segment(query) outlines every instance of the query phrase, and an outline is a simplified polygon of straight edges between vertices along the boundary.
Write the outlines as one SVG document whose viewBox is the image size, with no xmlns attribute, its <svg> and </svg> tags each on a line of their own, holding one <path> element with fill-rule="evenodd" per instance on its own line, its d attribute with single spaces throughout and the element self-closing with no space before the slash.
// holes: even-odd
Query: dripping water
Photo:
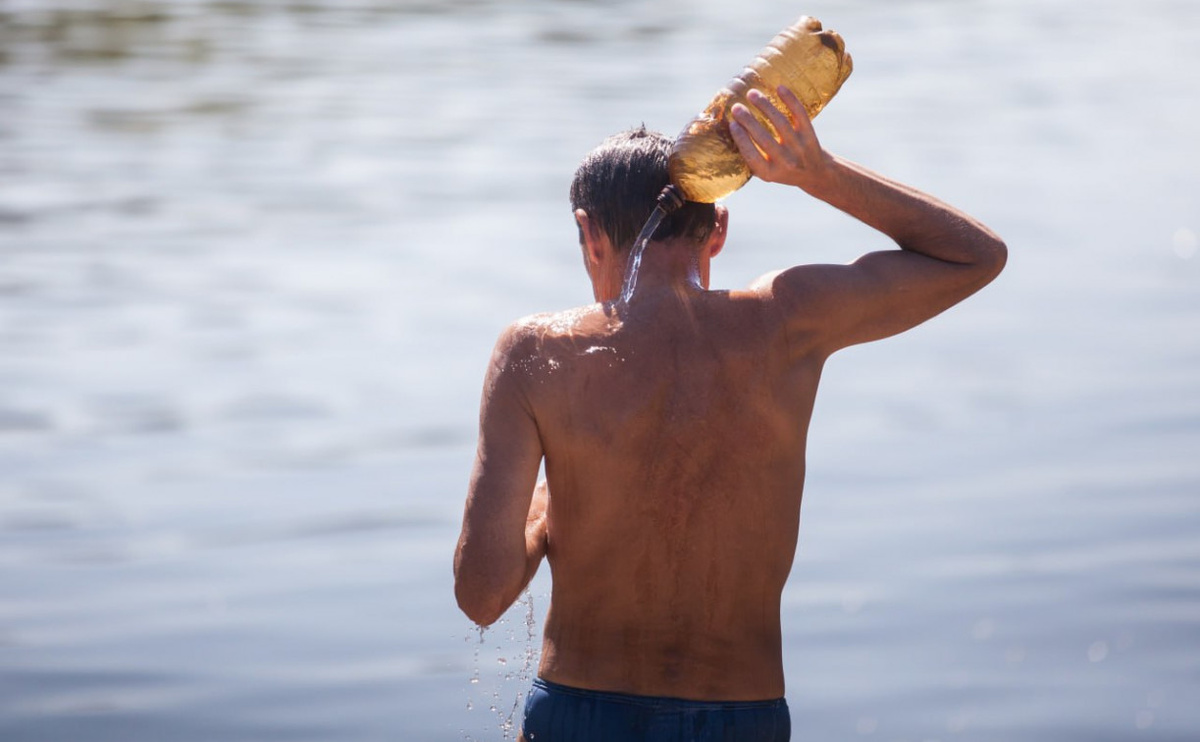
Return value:
<svg viewBox="0 0 1200 742">
<path fill-rule="evenodd" d="M 483 627 L 475 626 L 465 638 L 469 642 L 477 632 L 478 640 L 475 647 L 473 669 L 469 682 L 472 687 L 466 704 L 468 712 L 478 707 L 486 708 L 505 741 L 519 739 L 521 718 L 519 712 L 523 707 L 528 686 L 535 676 L 540 654 L 537 638 L 534 598 L 530 590 L 526 589 L 516 603 L 524 608 L 524 632 L 520 632 L 520 621 L 510 623 L 507 615 L 496 622 L 501 625 L 510 624 L 503 639 L 494 644 L 493 657 L 496 669 L 490 673 L 480 669 L 487 663 L 482 661 L 481 649 L 485 642 Z M 480 742 L 473 736 L 462 729 L 464 742 Z M 525 647 L 520 653 L 517 645 L 522 643 Z M 513 698 L 510 705 L 505 699 Z M 517 685 L 513 694 L 513 682 Z"/>
<path fill-rule="evenodd" d="M 643 253 L 648 243 L 663 219 L 683 205 L 684 201 L 675 185 L 667 185 L 658 196 L 657 205 L 635 240 L 630 252 L 620 298 L 620 302 L 627 305 L 633 296 Z"/>
</svg>

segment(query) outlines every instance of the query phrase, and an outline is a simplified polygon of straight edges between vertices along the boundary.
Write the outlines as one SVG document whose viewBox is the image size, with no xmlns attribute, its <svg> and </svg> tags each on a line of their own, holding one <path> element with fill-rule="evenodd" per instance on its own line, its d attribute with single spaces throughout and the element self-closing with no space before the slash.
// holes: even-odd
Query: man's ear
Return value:
<svg viewBox="0 0 1200 742">
<path fill-rule="evenodd" d="M 581 244 L 583 248 L 585 258 L 591 266 L 600 266 L 605 255 L 607 243 L 607 237 L 597 223 L 582 209 L 576 209 L 574 213 L 577 224 L 579 228 Z"/>
<path fill-rule="evenodd" d="M 715 220 L 713 229 L 706 242 L 706 248 L 710 259 L 720 253 L 725 243 L 728 231 L 728 220 L 729 214 L 727 208 L 720 204 L 715 205 Z"/>
</svg>

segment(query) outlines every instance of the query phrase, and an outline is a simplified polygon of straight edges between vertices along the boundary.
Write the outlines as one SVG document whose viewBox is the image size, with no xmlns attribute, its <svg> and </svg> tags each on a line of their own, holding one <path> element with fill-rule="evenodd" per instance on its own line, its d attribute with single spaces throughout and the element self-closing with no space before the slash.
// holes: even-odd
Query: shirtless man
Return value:
<svg viewBox="0 0 1200 742">
<path fill-rule="evenodd" d="M 847 265 L 803 265 L 765 275 L 743 291 L 708 290 L 710 261 L 726 241 L 728 213 L 723 206 L 688 203 L 659 229 L 643 257 L 636 291 L 627 303 L 619 300 L 628 250 L 667 179 L 665 164 L 671 140 L 642 130 L 610 138 L 583 161 L 572 186 L 572 204 L 597 304 L 517 321 L 503 332 L 492 356 L 483 391 L 480 438 L 455 559 L 455 593 L 461 609 L 480 626 L 492 623 L 514 602 L 546 556 L 553 574 L 539 675 L 526 705 L 523 733 L 528 742 L 588 742 L 721 740 L 785 742 L 790 736 L 781 654 L 780 599 L 797 544 L 807 430 L 824 361 L 837 349 L 894 335 L 935 316 L 988 284 L 1004 267 L 1007 248 L 997 236 L 965 213 L 823 150 L 799 99 L 782 87 L 783 112 L 757 91 L 749 98 L 781 134 L 775 136 L 743 106 L 735 106 L 731 131 L 754 176 L 796 187 L 892 237 L 899 249 L 870 253 Z M 547 481 L 536 483 L 544 457 Z"/>
</svg>

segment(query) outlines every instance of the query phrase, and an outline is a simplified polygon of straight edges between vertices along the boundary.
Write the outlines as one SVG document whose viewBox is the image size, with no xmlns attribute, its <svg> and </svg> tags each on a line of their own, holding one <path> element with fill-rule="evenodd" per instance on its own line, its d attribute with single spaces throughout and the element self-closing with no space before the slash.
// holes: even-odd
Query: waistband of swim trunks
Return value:
<svg viewBox="0 0 1200 742">
<path fill-rule="evenodd" d="M 656 696 L 650 696 L 607 691 L 600 691 L 559 684 L 538 677 L 533 680 L 533 686 L 550 693 L 557 693 L 592 699 L 664 709 L 689 710 L 779 709 L 787 707 L 785 698 L 754 701 L 708 701 Z"/>
</svg>

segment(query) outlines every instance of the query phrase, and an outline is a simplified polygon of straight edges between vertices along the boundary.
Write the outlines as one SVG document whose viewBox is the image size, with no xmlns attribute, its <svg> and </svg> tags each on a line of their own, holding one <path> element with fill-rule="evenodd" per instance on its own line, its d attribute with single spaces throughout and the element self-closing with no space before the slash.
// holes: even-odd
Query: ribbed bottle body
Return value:
<svg viewBox="0 0 1200 742">
<path fill-rule="evenodd" d="M 810 118 L 816 116 L 836 93 L 852 71 L 852 57 L 845 52 L 844 41 L 835 31 L 823 29 L 819 20 L 804 16 L 776 36 L 743 71 L 715 96 L 706 109 L 696 116 L 677 137 L 668 163 L 671 181 L 682 190 L 687 200 L 712 203 L 722 198 L 746 184 L 751 174 L 735 145 L 729 130 L 730 110 L 735 103 L 742 102 L 773 132 L 775 128 L 745 99 L 750 89 L 757 89 L 769 97 L 776 106 L 786 112 L 787 108 L 777 96 L 776 89 L 782 85 L 792 90 L 804 104 Z"/>
</svg>

